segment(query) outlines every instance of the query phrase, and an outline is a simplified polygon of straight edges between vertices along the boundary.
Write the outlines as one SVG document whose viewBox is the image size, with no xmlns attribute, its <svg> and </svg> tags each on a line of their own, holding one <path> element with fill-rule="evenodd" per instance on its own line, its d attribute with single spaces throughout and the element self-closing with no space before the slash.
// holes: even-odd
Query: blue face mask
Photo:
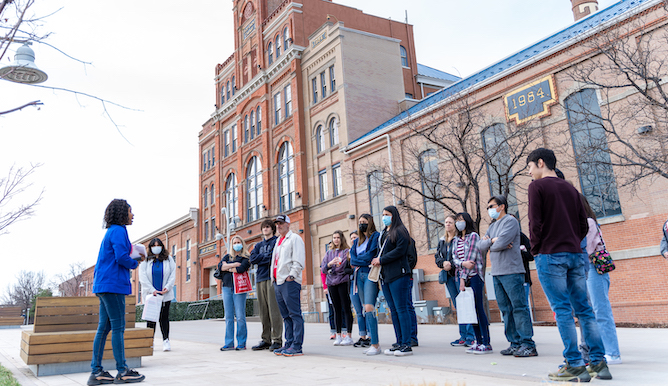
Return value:
<svg viewBox="0 0 668 386">
<path fill-rule="evenodd" d="M 233 244 L 233 247 L 234 251 L 239 252 L 242 250 L 243 246 L 242 244 Z"/>
<path fill-rule="evenodd" d="M 392 222 L 392 216 L 389 216 L 386 215 L 382 216 L 382 221 L 385 226 L 390 226 Z"/>
<path fill-rule="evenodd" d="M 489 208 L 488 211 L 489 216 L 494 220 L 495 220 L 499 217 L 500 213 L 501 212 L 498 212 L 496 208 Z"/>
</svg>

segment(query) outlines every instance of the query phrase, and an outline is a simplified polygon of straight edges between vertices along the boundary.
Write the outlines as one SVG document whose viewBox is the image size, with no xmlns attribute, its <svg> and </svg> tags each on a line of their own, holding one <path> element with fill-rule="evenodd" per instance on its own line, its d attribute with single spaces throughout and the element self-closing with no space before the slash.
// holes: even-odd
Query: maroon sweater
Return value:
<svg viewBox="0 0 668 386">
<path fill-rule="evenodd" d="M 529 209 L 528 213 L 531 245 L 531 254 L 551 254 L 561 252 L 582 253 L 581 243 L 588 231 L 587 218 L 577 190 L 569 183 L 564 180 L 554 177 L 546 177 L 534 181 L 530 184 L 528 189 Z"/>
</svg>

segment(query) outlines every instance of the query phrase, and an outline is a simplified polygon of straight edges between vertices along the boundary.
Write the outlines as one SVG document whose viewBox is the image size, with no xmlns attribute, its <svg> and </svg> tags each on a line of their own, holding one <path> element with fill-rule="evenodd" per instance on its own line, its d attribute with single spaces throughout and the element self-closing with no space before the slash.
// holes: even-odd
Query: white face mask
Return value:
<svg viewBox="0 0 668 386">
<path fill-rule="evenodd" d="M 466 222 L 464 221 L 457 221 L 455 225 L 456 225 L 456 227 L 460 232 L 467 228 L 466 227 Z"/>
<path fill-rule="evenodd" d="M 162 251 L 162 247 L 160 246 L 155 246 L 151 247 L 151 250 L 154 255 L 159 255 Z"/>
</svg>

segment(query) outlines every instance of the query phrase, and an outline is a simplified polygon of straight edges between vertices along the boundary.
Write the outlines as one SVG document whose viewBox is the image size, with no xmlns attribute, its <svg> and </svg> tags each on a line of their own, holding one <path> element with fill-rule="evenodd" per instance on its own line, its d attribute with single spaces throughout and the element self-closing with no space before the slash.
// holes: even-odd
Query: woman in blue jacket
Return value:
<svg viewBox="0 0 668 386">
<path fill-rule="evenodd" d="M 133 247 L 129 240 L 126 226 L 133 223 L 133 215 L 130 205 L 123 199 L 114 199 L 106 208 L 104 218 L 104 225 L 107 230 L 101 245 L 94 273 L 93 292 L 98 296 L 100 303 L 98 328 L 93 343 L 93 355 L 91 365 L 92 371 L 87 384 L 92 385 L 115 383 L 133 383 L 142 381 L 146 377 L 127 367 L 124 348 L 125 312 L 125 297 L 132 293 L 130 278 L 130 269 L 136 269 L 139 263 L 130 257 Z M 102 368 L 102 361 L 106 339 L 111 330 L 112 334 L 111 342 L 118 372 L 115 378 Z"/>
<path fill-rule="evenodd" d="M 378 242 L 379 234 L 376 230 L 372 215 L 367 214 L 361 214 L 358 225 L 358 239 L 355 240 L 350 250 L 350 263 L 355 268 L 353 276 L 354 282 L 353 289 L 357 291 L 360 299 L 364 304 L 364 317 L 366 321 L 366 331 L 369 337 L 367 344 L 371 346 L 363 353 L 369 355 L 376 355 L 381 353 L 379 344 L 378 333 L 378 322 L 374 311 L 379 290 L 378 283 L 374 282 L 368 280 L 371 260 L 378 254 Z"/>
</svg>

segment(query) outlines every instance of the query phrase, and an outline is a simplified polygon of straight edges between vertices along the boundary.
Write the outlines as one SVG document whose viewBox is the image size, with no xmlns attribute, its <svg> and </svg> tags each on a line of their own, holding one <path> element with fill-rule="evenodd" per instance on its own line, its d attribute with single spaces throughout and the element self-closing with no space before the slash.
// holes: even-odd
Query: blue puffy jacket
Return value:
<svg viewBox="0 0 668 386">
<path fill-rule="evenodd" d="M 360 270 L 367 272 L 369 271 L 369 266 L 373 258 L 377 257 L 378 251 L 378 244 L 379 232 L 374 232 L 369 238 L 365 252 L 357 255 L 357 247 L 359 239 L 355 240 L 350 250 L 350 264 L 355 267 L 360 267 Z"/>
<path fill-rule="evenodd" d="M 139 263 L 129 257 L 132 247 L 125 226 L 117 225 L 111 225 L 107 230 L 101 245 L 95 269 L 94 276 L 93 293 L 111 293 L 128 295 L 132 293 L 132 289 L 130 279 L 130 269 L 135 269 Z"/>
</svg>

